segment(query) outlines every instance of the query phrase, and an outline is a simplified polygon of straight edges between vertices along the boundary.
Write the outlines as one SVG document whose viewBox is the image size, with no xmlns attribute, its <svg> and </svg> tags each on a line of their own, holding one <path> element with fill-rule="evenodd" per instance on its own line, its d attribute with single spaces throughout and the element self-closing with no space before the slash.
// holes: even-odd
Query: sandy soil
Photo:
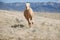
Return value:
<svg viewBox="0 0 60 40">
<path fill-rule="evenodd" d="M 0 10 L 0 40 L 60 40 L 60 14 L 58 13 L 50 13 L 44 12 L 46 13 L 42 12 L 41 13 L 39 12 L 35 12 L 35 16 L 33 17 L 34 19 L 34 23 L 30 29 L 29 27 L 26 20 L 23 15 L 23 12 L 14 11 Z"/>
</svg>

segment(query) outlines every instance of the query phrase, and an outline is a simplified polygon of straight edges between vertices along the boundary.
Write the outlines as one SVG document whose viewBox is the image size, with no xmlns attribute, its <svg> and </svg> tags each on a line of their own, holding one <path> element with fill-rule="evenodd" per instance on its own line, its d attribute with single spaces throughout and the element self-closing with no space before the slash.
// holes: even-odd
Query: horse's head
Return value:
<svg viewBox="0 0 60 40">
<path fill-rule="evenodd" d="M 30 9 L 30 3 L 26 3 L 26 8 L 27 10 Z"/>
</svg>

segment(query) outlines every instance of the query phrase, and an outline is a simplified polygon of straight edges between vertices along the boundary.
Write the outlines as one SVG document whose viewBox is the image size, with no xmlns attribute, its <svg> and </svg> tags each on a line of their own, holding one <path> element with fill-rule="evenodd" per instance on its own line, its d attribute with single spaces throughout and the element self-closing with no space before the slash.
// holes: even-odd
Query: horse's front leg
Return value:
<svg viewBox="0 0 60 40">
<path fill-rule="evenodd" d="M 28 22 L 29 27 L 31 27 L 31 23 L 29 19 L 27 20 Z"/>
<path fill-rule="evenodd" d="M 30 20 L 31 24 L 33 24 L 33 20 L 31 16 Z"/>
</svg>

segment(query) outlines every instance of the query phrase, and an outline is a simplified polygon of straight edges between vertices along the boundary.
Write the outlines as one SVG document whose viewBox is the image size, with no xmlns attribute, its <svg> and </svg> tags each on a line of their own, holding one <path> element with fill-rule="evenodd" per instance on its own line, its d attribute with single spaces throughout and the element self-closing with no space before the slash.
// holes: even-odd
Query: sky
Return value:
<svg viewBox="0 0 60 40">
<path fill-rule="evenodd" d="M 0 2 L 10 3 L 17 2 L 60 2 L 60 0 L 0 0 Z"/>
</svg>

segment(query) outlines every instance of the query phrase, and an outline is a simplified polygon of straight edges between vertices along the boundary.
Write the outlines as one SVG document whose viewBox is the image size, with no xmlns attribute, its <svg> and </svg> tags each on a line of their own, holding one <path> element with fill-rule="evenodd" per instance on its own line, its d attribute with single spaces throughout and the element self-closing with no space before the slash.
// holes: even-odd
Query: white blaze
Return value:
<svg viewBox="0 0 60 40">
<path fill-rule="evenodd" d="M 27 10 L 28 9 L 30 8 L 30 3 L 26 3 Z"/>
</svg>

